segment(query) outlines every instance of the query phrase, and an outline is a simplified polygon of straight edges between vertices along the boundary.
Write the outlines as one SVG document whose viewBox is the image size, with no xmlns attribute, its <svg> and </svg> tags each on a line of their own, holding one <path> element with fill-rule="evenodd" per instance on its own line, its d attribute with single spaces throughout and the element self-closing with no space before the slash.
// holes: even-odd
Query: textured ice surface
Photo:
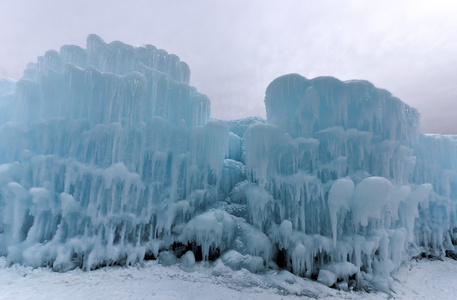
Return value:
<svg viewBox="0 0 457 300">
<path fill-rule="evenodd" d="M 265 101 L 268 120 L 253 118 L 231 121 L 210 120 L 210 100 L 189 85 L 190 68 L 176 56 L 151 46 L 135 47 L 118 42 L 106 44 L 98 36 L 89 35 L 86 50 L 76 46 L 64 46 L 58 51 L 49 51 L 35 63 L 29 64 L 20 81 L 0 79 L 0 253 L 10 263 L 20 263 L 36 267 L 45 265 L 61 272 L 75 268 L 92 269 L 106 265 L 129 264 L 155 257 L 164 265 L 180 263 L 185 270 L 192 270 L 196 260 L 215 261 L 215 270 L 247 270 L 258 272 L 280 268 L 333 285 L 335 280 L 343 288 L 374 286 L 387 292 L 392 286 L 391 272 L 407 259 L 422 252 L 439 256 L 454 246 L 456 222 L 457 180 L 457 138 L 453 136 L 427 135 L 419 133 L 419 113 L 390 94 L 365 81 L 344 82 L 326 76 L 310 80 L 295 74 L 279 77 L 267 87 Z"/>
</svg>

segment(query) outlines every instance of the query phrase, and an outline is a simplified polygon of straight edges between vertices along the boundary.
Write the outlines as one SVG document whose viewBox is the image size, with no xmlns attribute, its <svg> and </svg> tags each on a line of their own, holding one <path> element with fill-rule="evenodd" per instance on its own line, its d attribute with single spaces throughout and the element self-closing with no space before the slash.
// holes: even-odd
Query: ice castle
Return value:
<svg viewBox="0 0 457 300">
<path fill-rule="evenodd" d="M 276 79 L 267 87 L 265 99 L 267 121 L 257 118 L 223 121 L 210 118 L 210 99 L 189 85 L 190 69 L 179 57 L 150 45 L 135 47 L 118 42 L 107 44 L 97 35 L 89 35 L 86 50 L 76 46 L 64 46 L 58 51 L 49 51 L 35 63 L 29 64 L 20 80 L 0 79 L 0 254 L 10 262 L 36 267 L 48 266 L 59 272 L 79 267 L 87 270 L 117 264 L 124 265 L 162 256 L 168 262 L 172 256 L 190 267 L 195 260 L 217 261 L 235 269 L 245 268 L 253 272 L 261 272 L 269 268 L 289 270 L 297 275 L 316 279 L 330 286 L 339 280 L 359 287 L 372 286 L 388 290 L 391 272 L 411 257 L 422 254 L 440 256 L 451 250 L 456 239 L 457 167 L 457 136 L 426 135 L 419 132 L 419 112 L 367 81 L 343 81 L 330 77 L 307 79 L 294 73 Z"/>
</svg>

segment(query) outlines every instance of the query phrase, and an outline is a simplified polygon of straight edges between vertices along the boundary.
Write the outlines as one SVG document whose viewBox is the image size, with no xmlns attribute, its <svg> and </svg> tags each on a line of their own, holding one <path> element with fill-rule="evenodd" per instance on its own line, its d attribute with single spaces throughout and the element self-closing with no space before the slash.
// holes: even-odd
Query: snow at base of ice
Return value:
<svg viewBox="0 0 457 300">
<path fill-rule="evenodd" d="M 78 269 L 63 273 L 58 273 L 46 268 L 35 269 L 16 265 L 10 268 L 0 267 L 0 294 L 3 299 L 14 300 L 33 299 L 37 300 L 64 299 L 160 299 L 168 300 L 179 299 L 291 299 L 303 299 L 303 295 L 319 299 L 392 299 L 388 294 L 378 292 L 350 291 L 332 289 L 315 282 L 279 272 L 271 272 L 267 274 L 253 274 L 244 270 L 227 273 L 217 276 L 211 274 L 211 268 L 200 262 L 192 273 L 182 269 L 178 265 L 163 267 L 155 261 L 148 261 L 141 266 L 123 267 L 109 267 L 87 272 Z M 403 266 L 393 275 L 395 280 L 393 293 L 393 299 L 433 299 L 452 300 L 457 298 L 455 287 L 457 283 L 457 261 L 448 259 L 433 261 L 426 260 L 412 261 Z M 0 265 L 4 266 L 5 260 L 0 258 Z"/>
</svg>

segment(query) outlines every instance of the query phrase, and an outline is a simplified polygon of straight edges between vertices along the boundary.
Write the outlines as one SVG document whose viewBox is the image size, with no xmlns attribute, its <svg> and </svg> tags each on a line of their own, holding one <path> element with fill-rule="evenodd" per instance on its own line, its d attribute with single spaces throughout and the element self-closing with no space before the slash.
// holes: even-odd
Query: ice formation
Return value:
<svg viewBox="0 0 457 300">
<path fill-rule="evenodd" d="M 20 80 L 0 79 L 0 254 L 10 262 L 35 266 L 49 266 L 62 272 L 79 266 L 87 270 L 107 265 L 130 264 L 152 257 L 167 265 L 181 261 L 183 267 L 189 269 L 199 260 L 216 261 L 236 271 L 242 267 L 256 273 L 269 268 L 287 269 L 298 275 L 314 278 L 330 286 L 340 282 L 359 287 L 370 285 L 388 291 L 391 272 L 407 259 L 422 252 L 440 256 L 453 247 L 457 197 L 457 137 L 420 134 L 418 112 L 390 94 L 365 81 L 341 81 L 326 76 L 310 80 L 295 74 L 281 76 L 268 85 L 265 99 L 267 120 L 256 118 L 228 121 L 210 119 L 210 100 L 189 85 L 191 69 L 176 56 L 151 46 L 135 47 L 118 42 L 107 44 L 96 35 L 89 35 L 86 50 L 76 46 L 64 46 L 58 51 L 49 51 L 35 63 L 29 64 Z"/>
</svg>

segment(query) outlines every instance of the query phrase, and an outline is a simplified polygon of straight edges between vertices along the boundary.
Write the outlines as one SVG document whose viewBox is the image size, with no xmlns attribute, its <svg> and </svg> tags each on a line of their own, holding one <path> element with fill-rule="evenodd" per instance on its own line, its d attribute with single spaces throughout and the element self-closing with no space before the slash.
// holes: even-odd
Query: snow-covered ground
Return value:
<svg viewBox="0 0 457 300">
<path fill-rule="evenodd" d="M 200 263 L 192 272 L 186 272 L 177 265 L 166 267 L 160 265 L 155 261 L 146 262 L 143 266 L 127 267 L 110 267 L 88 272 L 84 272 L 78 269 L 64 273 L 58 273 L 45 268 L 33 269 L 29 267 L 17 266 L 5 268 L 5 260 L 0 258 L 0 299 L 106 299 L 268 299 L 303 299 L 303 296 L 326 299 L 386 299 L 390 297 L 383 293 L 346 292 L 328 288 L 316 282 L 298 278 L 287 272 L 273 272 L 265 274 L 253 274 L 245 270 L 230 271 L 216 265 L 210 268 Z M 442 261 L 431 261 L 427 260 L 413 261 L 401 268 L 394 276 L 397 283 L 393 297 L 397 299 L 457 299 L 457 261 L 446 259 Z"/>
</svg>

